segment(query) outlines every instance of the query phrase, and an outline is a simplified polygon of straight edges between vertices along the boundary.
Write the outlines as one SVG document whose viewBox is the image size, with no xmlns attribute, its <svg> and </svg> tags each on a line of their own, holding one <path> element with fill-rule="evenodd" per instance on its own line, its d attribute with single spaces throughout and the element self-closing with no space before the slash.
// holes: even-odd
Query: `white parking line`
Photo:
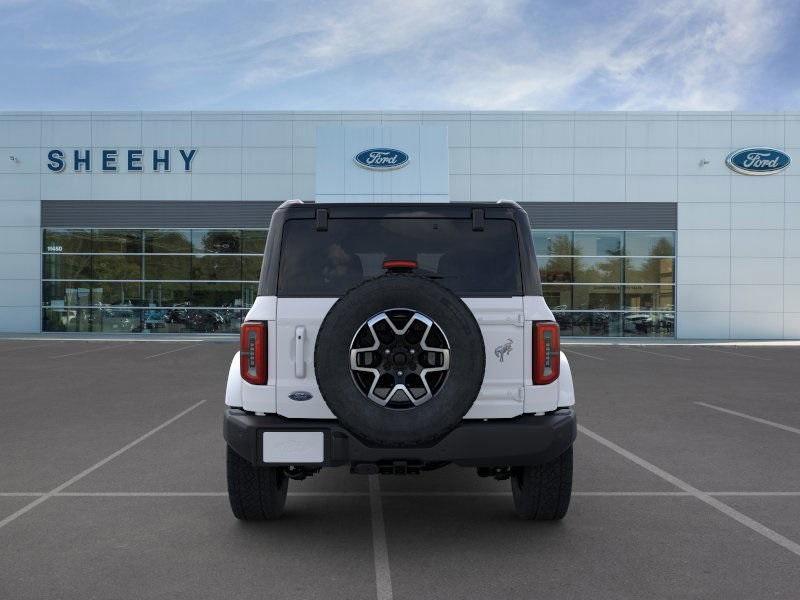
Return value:
<svg viewBox="0 0 800 600">
<path fill-rule="evenodd" d="M 594 432 L 579 424 L 577 430 L 664 480 L 672 484 L 703 502 L 798 556 L 800 556 L 800 545 L 722 502 L 673 475 Z"/>
<path fill-rule="evenodd" d="M 95 464 L 81 472 L 45 494 L 37 498 L 25 506 L 0 521 L 0 528 L 3 527 L 65 489 L 109 462 L 123 453 L 132 448 L 182 417 L 201 405 L 207 400 L 201 400 L 131 442 Z"/>
<path fill-rule="evenodd" d="M 695 404 L 702 406 L 725 413 L 729 414 L 755 422 L 770 426 L 796 434 L 800 434 L 800 429 L 753 416 L 714 405 L 703 402 L 695 402 Z"/>
<path fill-rule="evenodd" d="M 369 475 L 369 489 L 373 546 L 374 564 L 376 584 L 376 600 L 392 600 L 393 596 L 385 527 L 382 506 L 379 477 L 375 475 Z"/>
<path fill-rule="evenodd" d="M 197 341 L 191 345 L 182 347 L 156 354 L 150 355 L 143 358 L 148 359 L 157 357 L 172 353 L 177 352 L 191 348 L 197 347 Z"/>
<path fill-rule="evenodd" d="M 656 352 L 640 349 L 642 348 L 636 348 L 629 346 L 620 346 L 628 350 L 636 351 L 653 355 L 672 358 L 674 359 L 687 361 L 692 360 L 689 358 L 675 355 L 662 352 Z"/>
<path fill-rule="evenodd" d="M 605 359 L 595 356 L 587 354 L 585 354 L 572 350 L 573 349 L 564 348 L 564 351 L 573 354 L 587 358 L 593 359 L 595 360 L 604 361 Z"/>
<path fill-rule="evenodd" d="M 113 346 L 106 346 L 98 348 L 94 348 L 86 350 L 70 353 L 59 355 L 54 355 L 49 358 L 59 358 L 80 355 L 88 353 L 117 348 L 127 345 L 132 342 L 128 342 L 128 343 L 112 345 Z"/>
<path fill-rule="evenodd" d="M 699 345 L 695 347 L 697 347 L 708 351 L 726 354 L 744 358 L 750 358 L 763 361 L 770 361 L 771 359 L 763 357 L 755 356 L 755 355 L 718 349 Z"/>
</svg>

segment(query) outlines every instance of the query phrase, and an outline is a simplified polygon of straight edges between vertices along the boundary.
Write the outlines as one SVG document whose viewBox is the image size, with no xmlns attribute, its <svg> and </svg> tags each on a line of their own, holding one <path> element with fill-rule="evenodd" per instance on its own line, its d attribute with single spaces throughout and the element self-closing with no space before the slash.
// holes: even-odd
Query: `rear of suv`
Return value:
<svg viewBox="0 0 800 600">
<path fill-rule="evenodd" d="M 276 519 L 284 509 L 289 480 L 301 480 L 327 467 L 347 466 L 356 474 L 420 473 L 450 464 L 476 468 L 478 475 L 510 480 L 516 512 L 525 519 L 558 520 L 568 512 L 572 479 L 572 447 L 576 434 L 573 384 L 569 364 L 559 347 L 559 329 L 542 296 L 528 215 L 515 203 L 381 204 L 319 204 L 289 201 L 272 214 L 257 298 L 241 328 L 240 348 L 229 369 L 224 423 L 229 498 L 235 517 L 247 520 Z"/>
</svg>

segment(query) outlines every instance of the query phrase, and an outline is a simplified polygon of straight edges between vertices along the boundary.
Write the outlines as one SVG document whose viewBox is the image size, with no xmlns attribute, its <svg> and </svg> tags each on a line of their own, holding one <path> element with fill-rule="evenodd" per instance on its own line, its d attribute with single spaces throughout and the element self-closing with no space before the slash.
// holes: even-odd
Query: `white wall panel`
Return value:
<svg viewBox="0 0 800 600">
<path fill-rule="evenodd" d="M 761 203 L 774 202 L 784 202 L 784 195 L 785 187 L 784 176 L 780 175 L 774 175 L 772 176 L 743 176 L 735 177 L 734 182 L 735 184 L 731 186 L 731 201 L 735 203 L 750 202 L 757 202 Z"/>
<path fill-rule="evenodd" d="M 632 175 L 675 175 L 677 171 L 677 157 L 675 149 L 650 148 L 628 148 L 627 153 L 627 172 Z"/>
<path fill-rule="evenodd" d="M 37 148 L 40 146 L 41 132 L 41 122 L 38 118 L 34 119 L 24 118 L 20 119 L 12 118 L 4 118 L 0 114 L 0 144 L 4 146 L 15 147 L 33 147 Z"/>
<path fill-rule="evenodd" d="M 242 172 L 242 148 L 200 148 L 191 163 L 191 169 L 193 173 L 230 174 L 234 173 L 239 174 Z M 177 162 L 172 165 L 172 171 L 184 171 L 183 160 L 180 155 L 176 156 Z"/>
<path fill-rule="evenodd" d="M 781 229 L 784 225 L 784 205 L 775 203 L 748 203 L 744 204 L 732 204 L 732 227 L 738 229 Z"/>
<path fill-rule="evenodd" d="M 525 147 L 523 151 L 523 167 L 524 173 L 531 174 L 556 175 L 571 175 L 574 171 L 574 150 L 571 148 L 529 148 Z"/>
<path fill-rule="evenodd" d="M 731 283 L 730 272 L 730 259 L 723 257 L 682 257 L 678 260 L 677 269 L 677 284 L 708 284 L 727 285 Z"/>
<path fill-rule="evenodd" d="M 470 167 L 472 175 L 479 174 L 503 174 L 514 175 L 523 173 L 522 164 L 522 148 L 498 148 L 472 148 L 470 155 Z"/>
<path fill-rule="evenodd" d="M 39 300 L 39 290 L 40 282 L 38 278 L 30 279 L 9 279 L 3 280 L 0 284 L 0 315 L 4 312 L 3 307 L 18 307 L 35 305 Z M 37 326 L 34 330 L 38 330 Z"/>
<path fill-rule="evenodd" d="M 577 202 L 623 202 L 627 199 L 625 190 L 626 180 L 624 175 L 574 175 L 574 200 Z"/>
<path fill-rule="evenodd" d="M 677 201 L 677 188 L 675 178 L 671 176 L 647 175 L 631 175 L 627 177 L 626 188 L 626 199 L 630 202 L 671 202 L 673 203 Z"/>
<path fill-rule="evenodd" d="M 293 125 L 292 121 L 287 118 L 282 120 L 251 120 L 245 119 L 243 123 L 243 145 L 246 147 L 291 147 L 293 142 L 292 137 Z"/>
<path fill-rule="evenodd" d="M 782 259 L 778 258 L 753 258 L 733 257 L 731 260 L 731 282 L 734 284 L 751 284 L 778 285 L 782 283 L 783 275 L 782 271 L 783 269 Z"/>
<path fill-rule="evenodd" d="M 91 122 L 88 115 L 83 119 L 43 120 L 42 125 L 41 139 L 43 148 L 67 146 L 88 148 L 92 146 L 92 131 Z"/>
<path fill-rule="evenodd" d="M 532 174 L 523 176 L 523 201 L 528 202 L 569 202 L 573 201 L 573 177 L 570 175 L 556 175 Z"/>
<path fill-rule="evenodd" d="M 774 339 L 783 337 L 783 313 L 756 311 L 750 312 L 731 312 L 731 337 L 735 339 Z"/>
<path fill-rule="evenodd" d="M 472 175 L 471 188 L 471 200 L 481 202 L 493 202 L 499 199 L 506 199 L 513 200 L 518 202 L 522 202 L 522 175 Z"/>
<path fill-rule="evenodd" d="M 40 331 L 41 325 L 41 310 L 40 306 L 31 306 L 29 307 L 6 307 L 0 310 L 0 332 L 36 332 Z"/>
<path fill-rule="evenodd" d="M 470 185 L 471 179 L 469 175 L 454 175 L 452 173 L 449 177 L 450 197 L 452 202 L 470 201 Z"/>
<path fill-rule="evenodd" d="M 306 201 L 313 201 L 315 198 L 315 178 L 314 174 L 296 173 L 292 175 L 292 189 L 290 197 L 300 199 Z"/>
<path fill-rule="evenodd" d="M 263 200 L 282 201 L 292 198 L 292 176 L 288 174 L 246 174 L 244 178 L 244 200 Z"/>
<path fill-rule="evenodd" d="M 538 119 L 536 120 L 526 120 L 523 125 L 523 142 L 526 147 L 567 148 L 572 148 L 574 135 L 574 120 L 558 120 Z"/>
<path fill-rule="evenodd" d="M 682 311 L 730 311 L 730 286 L 723 284 L 712 285 L 704 284 L 685 284 L 677 286 L 677 299 L 676 297 L 677 307 Z"/>
<path fill-rule="evenodd" d="M 296 147 L 292 149 L 291 160 L 291 167 L 289 172 L 314 175 L 316 162 L 316 154 L 314 148 L 304 147 Z"/>
<path fill-rule="evenodd" d="M 626 170 L 626 154 L 624 148 L 581 148 L 579 147 L 574 149 L 574 169 L 576 174 L 593 174 L 612 175 L 625 174 Z"/>
<path fill-rule="evenodd" d="M 800 258 L 785 258 L 783 262 L 783 280 L 784 284 L 800 284 Z"/>
<path fill-rule="evenodd" d="M 690 229 L 729 229 L 731 220 L 731 208 L 729 203 L 681 203 L 678 207 L 678 226 L 679 230 Z"/>
<path fill-rule="evenodd" d="M 678 120 L 678 145 L 683 148 L 722 148 L 730 151 L 732 142 L 731 125 L 730 119 L 708 120 L 691 120 Z"/>
<path fill-rule="evenodd" d="M 723 176 L 680 176 L 678 179 L 678 201 L 682 203 L 705 202 L 730 202 L 731 179 L 729 175 Z"/>
<path fill-rule="evenodd" d="M 132 120 L 99 120 L 93 119 L 91 124 L 92 146 L 98 148 L 140 147 L 142 143 L 142 128 L 140 119 Z"/>
<path fill-rule="evenodd" d="M 292 167 L 293 161 L 293 152 L 291 148 L 245 148 L 243 151 L 243 171 L 247 173 L 272 173 L 291 174 L 293 171 Z M 308 149 L 304 148 L 301 150 L 310 150 L 313 157 L 313 149 Z M 294 172 L 309 172 L 295 169 Z"/>
<path fill-rule="evenodd" d="M 33 279 L 38 277 L 40 266 L 40 254 L 38 253 L 8 253 L 0 254 L 0 281 L 11 279 Z"/>
<path fill-rule="evenodd" d="M 783 286 L 766 284 L 758 285 L 731 285 L 731 311 L 748 311 L 783 312 Z"/>
<path fill-rule="evenodd" d="M 192 120 L 192 145 L 196 146 L 219 147 L 240 147 L 242 140 L 242 124 L 241 120 Z"/>
<path fill-rule="evenodd" d="M 188 119 L 179 120 L 179 119 L 170 120 L 166 119 L 149 119 L 144 117 L 141 124 L 142 137 L 141 144 L 145 147 L 154 147 L 158 148 L 173 147 L 187 147 L 192 144 L 191 127 L 191 121 Z"/>
<path fill-rule="evenodd" d="M 731 256 L 742 257 L 782 257 L 784 254 L 784 244 L 783 235 L 770 230 L 731 230 Z"/>
<path fill-rule="evenodd" d="M 613 147 L 624 148 L 626 144 L 626 124 L 624 120 L 575 120 L 575 147 Z"/>
<path fill-rule="evenodd" d="M 23 173 L 39 173 L 40 165 L 40 150 L 37 148 L 15 147 L 0 147 L 0 173 L 18 174 Z M 6 143 L 6 141 L 0 136 L 0 143 Z M 16 160 L 10 160 L 12 155 Z"/>
<path fill-rule="evenodd" d="M 523 140 L 523 130 L 522 121 L 490 120 L 477 120 L 473 119 L 471 122 L 471 147 L 521 147 Z"/>
<path fill-rule="evenodd" d="M 239 174 L 207 174 L 196 173 L 191 176 L 192 200 L 242 200 L 242 176 Z"/>
<path fill-rule="evenodd" d="M 786 229 L 784 232 L 784 257 L 800 257 L 800 229 Z"/>
<path fill-rule="evenodd" d="M 734 116 L 732 124 L 732 145 L 737 148 L 744 147 L 766 146 L 768 147 L 783 148 L 785 141 L 784 122 L 783 117 L 779 120 L 767 118 L 763 118 L 756 120 L 740 120 Z"/>
<path fill-rule="evenodd" d="M 731 172 L 725 163 L 725 159 L 728 154 L 728 150 L 719 148 L 678 148 L 678 175 L 692 175 L 705 176 L 709 175 L 726 176 L 730 176 Z"/>
<path fill-rule="evenodd" d="M 679 310 L 676 316 L 677 328 L 677 337 L 684 339 L 727 339 L 730 335 L 730 312 L 726 311 L 715 312 L 711 311 L 703 312 L 688 312 Z"/>
<path fill-rule="evenodd" d="M 674 148 L 677 143 L 677 121 L 673 119 L 645 120 L 629 120 L 627 122 L 627 146 L 635 148 Z"/>
<path fill-rule="evenodd" d="M 3 226 L 36 227 L 40 227 L 40 203 L 38 200 L 34 201 L 12 200 L 0 200 L 0 221 Z"/>
<path fill-rule="evenodd" d="M 0 174 L 0 200 L 38 200 L 40 191 L 39 182 L 39 174 Z"/>
<path fill-rule="evenodd" d="M 191 200 L 191 174 L 183 173 L 145 173 L 140 175 L 141 181 L 141 196 L 142 200 Z"/>
<path fill-rule="evenodd" d="M 699 257 L 708 256 L 726 257 L 730 255 L 730 241 L 731 235 L 729 229 L 702 230 L 683 229 L 678 232 L 678 237 L 676 247 L 677 256 L 695 256 Z"/>
<path fill-rule="evenodd" d="M 92 198 L 91 191 L 92 175 L 88 173 L 76 173 L 65 172 L 56 174 L 46 174 L 41 176 L 41 200 L 84 200 Z"/>
<path fill-rule="evenodd" d="M 141 196 L 141 174 L 137 173 L 101 173 L 94 172 L 85 176 L 91 177 L 91 198 L 95 200 L 139 200 Z"/>
</svg>

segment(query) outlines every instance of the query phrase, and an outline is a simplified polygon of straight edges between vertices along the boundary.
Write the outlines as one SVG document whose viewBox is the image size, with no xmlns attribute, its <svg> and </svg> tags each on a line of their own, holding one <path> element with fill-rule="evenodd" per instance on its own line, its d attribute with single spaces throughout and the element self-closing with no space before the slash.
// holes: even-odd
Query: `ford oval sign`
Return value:
<svg viewBox="0 0 800 600">
<path fill-rule="evenodd" d="M 389 170 L 401 168 L 408 163 L 409 157 L 407 153 L 396 149 L 388 148 L 372 148 L 361 151 L 354 156 L 354 161 L 360 166 L 367 169 L 378 170 Z"/>
<path fill-rule="evenodd" d="M 728 155 L 726 159 L 726 163 L 729 168 L 739 173 L 749 175 L 767 175 L 779 172 L 787 168 L 790 164 L 791 160 L 789 156 L 780 150 L 769 148 L 754 147 L 756 148 L 746 148 L 735 151 Z"/>
</svg>

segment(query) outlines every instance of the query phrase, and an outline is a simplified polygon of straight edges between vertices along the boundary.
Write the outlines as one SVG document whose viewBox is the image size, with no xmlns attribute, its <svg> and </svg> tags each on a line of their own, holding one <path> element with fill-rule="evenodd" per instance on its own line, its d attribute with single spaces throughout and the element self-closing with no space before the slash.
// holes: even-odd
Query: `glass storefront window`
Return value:
<svg viewBox="0 0 800 600">
<path fill-rule="evenodd" d="M 144 260 L 144 280 L 170 280 L 187 281 L 191 279 L 191 267 L 192 257 L 185 255 L 145 255 Z"/>
<path fill-rule="evenodd" d="M 534 240 L 534 246 L 537 256 L 562 255 L 573 255 L 572 239 L 573 235 L 571 231 L 556 231 L 534 230 L 533 236 Z"/>
<path fill-rule="evenodd" d="M 574 281 L 577 283 L 621 283 L 622 267 L 622 259 L 616 258 L 574 258 Z"/>
<path fill-rule="evenodd" d="M 43 238 L 43 252 L 66 253 L 90 253 L 92 245 L 92 233 L 90 229 L 46 229 Z"/>
<path fill-rule="evenodd" d="M 623 239 L 623 232 L 587 231 L 576 231 L 574 234 L 574 254 L 582 256 L 618 256 L 622 255 Z"/>
<path fill-rule="evenodd" d="M 629 285 L 624 287 L 624 306 L 625 310 L 644 310 L 648 311 L 652 310 L 671 311 L 675 309 L 674 298 L 674 286 L 642 285 Z"/>
<path fill-rule="evenodd" d="M 622 290 L 621 286 L 602 285 L 577 285 L 573 287 L 573 308 L 577 310 L 621 310 L 621 303 Z"/>
<path fill-rule="evenodd" d="M 625 254 L 628 256 L 675 256 L 675 236 L 674 232 L 661 232 L 639 231 L 637 232 L 625 232 Z"/>
<path fill-rule="evenodd" d="M 243 230 L 241 233 L 241 245 L 243 254 L 255 254 L 262 256 L 264 252 L 266 243 L 266 230 Z"/>
<path fill-rule="evenodd" d="M 242 259 L 242 279 L 246 281 L 259 281 L 260 277 L 260 272 L 262 264 L 262 256 L 244 256 Z"/>
<path fill-rule="evenodd" d="M 241 252 L 241 232 L 236 230 L 197 229 L 192 231 L 192 242 L 193 252 L 198 253 L 220 253 L 237 254 Z"/>
<path fill-rule="evenodd" d="M 92 252 L 97 253 L 142 253 L 142 230 L 95 230 L 93 233 Z"/>
<path fill-rule="evenodd" d="M 625 259 L 625 281 L 629 283 L 651 283 L 670 284 L 674 283 L 674 258 L 643 258 Z"/>
<path fill-rule="evenodd" d="M 127 255 L 96 255 L 92 256 L 92 279 L 99 280 L 140 280 L 142 277 L 142 258 L 141 254 L 129 254 Z"/>
<path fill-rule="evenodd" d="M 570 257 L 545 257 L 538 260 L 541 281 L 545 283 L 573 282 L 573 259 Z"/>
<path fill-rule="evenodd" d="M 560 285 L 544 284 L 542 287 L 543 296 L 546 302 L 552 311 L 560 311 L 572 309 L 572 294 L 573 286 L 567 285 Z"/>
<path fill-rule="evenodd" d="M 147 253 L 191 253 L 192 249 L 191 234 L 191 230 L 171 229 L 166 229 L 162 230 L 145 230 L 144 235 L 144 251 Z"/>
<path fill-rule="evenodd" d="M 43 257 L 43 279 L 91 279 L 92 267 L 92 255 L 50 254 Z"/>
<path fill-rule="evenodd" d="M 231 280 L 240 281 L 242 278 L 242 260 L 241 256 L 209 255 L 194 255 L 192 258 L 192 280 Z"/>
</svg>

